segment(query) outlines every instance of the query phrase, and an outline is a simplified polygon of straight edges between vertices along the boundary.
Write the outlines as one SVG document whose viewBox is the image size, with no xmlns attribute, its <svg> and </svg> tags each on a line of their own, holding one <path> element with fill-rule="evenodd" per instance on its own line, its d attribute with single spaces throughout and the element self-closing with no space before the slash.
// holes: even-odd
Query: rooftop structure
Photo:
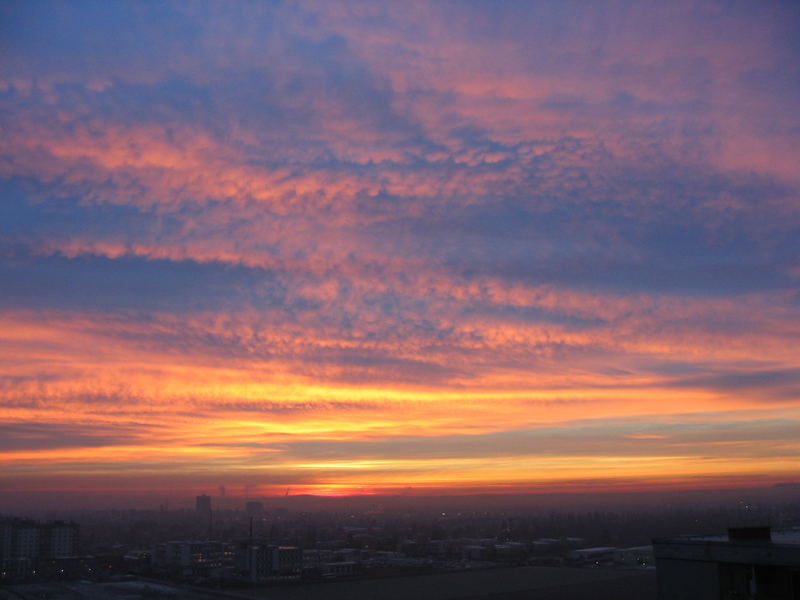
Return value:
<svg viewBox="0 0 800 600">
<path fill-rule="evenodd" d="M 654 550 L 658 572 L 659 600 L 724 598 L 771 600 L 800 600 L 800 528 L 772 532 L 769 527 L 729 528 L 727 535 L 688 536 L 654 539 Z"/>
</svg>

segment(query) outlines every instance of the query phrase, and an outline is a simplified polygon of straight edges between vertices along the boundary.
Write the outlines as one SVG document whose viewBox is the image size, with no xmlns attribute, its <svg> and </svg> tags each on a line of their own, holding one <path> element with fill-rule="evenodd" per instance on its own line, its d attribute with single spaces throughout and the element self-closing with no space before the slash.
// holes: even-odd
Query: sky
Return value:
<svg viewBox="0 0 800 600">
<path fill-rule="evenodd" d="M 579 492 L 766 486 L 800 480 L 800 7 L 796 2 L 505 1 L 351 2 L 9 2 L 0 6 L 0 493 L 214 493 L 222 485 L 231 496 Z"/>
</svg>

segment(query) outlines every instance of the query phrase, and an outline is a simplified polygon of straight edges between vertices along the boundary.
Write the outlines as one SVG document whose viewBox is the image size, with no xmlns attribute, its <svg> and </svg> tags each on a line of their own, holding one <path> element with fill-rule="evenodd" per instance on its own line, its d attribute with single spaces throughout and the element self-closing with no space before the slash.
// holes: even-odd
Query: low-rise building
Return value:
<svg viewBox="0 0 800 600">
<path fill-rule="evenodd" d="M 219 541 L 171 541 L 159 546 L 153 558 L 154 563 L 165 568 L 173 574 L 184 577 L 217 578 L 225 568 L 232 566 L 233 558 L 233 550 L 230 545 Z"/>
<path fill-rule="evenodd" d="M 576 563 L 586 563 L 601 564 L 611 562 L 614 557 L 614 552 L 618 549 L 614 547 L 592 547 L 573 550 L 568 555 L 569 560 Z"/>
<path fill-rule="evenodd" d="M 350 576 L 358 574 L 363 571 L 363 566 L 361 563 L 354 561 L 346 561 L 344 562 L 338 562 L 324 563 L 322 566 L 322 573 L 323 577 L 335 577 Z"/>
<path fill-rule="evenodd" d="M 236 562 L 238 570 L 248 581 L 257 582 L 278 579 L 294 579 L 300 577 L 303 567 L 303 551 L 299 548 L 292 546 L 278 546 L 260 542 L 245 542 L 238 545 Z"/>
<path fill-rule="evenodd" d="M 651 545 L 633 547 L 616 549 L 613 554 L 614 563 L 627 566 L 644 567 L 651 567 L 655 565 L 653 549 Z"/>
</svg>

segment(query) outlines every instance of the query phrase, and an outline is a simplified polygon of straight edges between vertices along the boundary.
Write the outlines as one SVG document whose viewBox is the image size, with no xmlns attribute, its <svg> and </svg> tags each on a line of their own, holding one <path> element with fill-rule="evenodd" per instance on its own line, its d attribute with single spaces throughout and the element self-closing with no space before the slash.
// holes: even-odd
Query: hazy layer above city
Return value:
<svg viewBox="0 0 800 600">
<path fill-rule="evenodd" d="M 599 491 L 594 493 L 493 494 L 451 495 L 371 495 L 337 496 L 289 495 L 267 497 L 212 495 L 214 508 L 220 510 L 242 509 L 246 502 L 257 500 L 269 508 L 286 508 L 299 511 L 334 511 L 388 509 L 395 511 L 412 510 L 454 511 L 465 510 L 523 510 L 532 512 L 568 509 L 581 510 L 651 510 L 700 507 L 730 506 L 742 501 L 750 503 L 772 503 L 795 502 L 800 495 L 800 483 L 784 483 L 768 487 L 689 490 L 630 491 L 618 492 Z M 27 517 L 78 514 L 82 511 L 111 510 L 169 510 L 194 509 L 196 496 L 186 496 L 179 493 L 172 496 L 154 493 L 137 495 L 121 494 L 87 494 L 83 492 L 38 492 L 0 495 L 0 512 Z"/>
</svg>

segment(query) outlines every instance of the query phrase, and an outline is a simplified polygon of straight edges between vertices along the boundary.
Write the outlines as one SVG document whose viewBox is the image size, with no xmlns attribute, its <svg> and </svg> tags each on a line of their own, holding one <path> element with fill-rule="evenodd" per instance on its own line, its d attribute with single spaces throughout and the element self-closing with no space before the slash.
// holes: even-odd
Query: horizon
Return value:
<svg viewBox="0 0 800 600">
<path fill-rule="evenodd" d="M 192 3 L 4 2 L 0 14 L 0 507 L 161 495 L 186 498 L 221 489 L 234 496 L 385 497 L 578 494 L 592 501 L 606 494 L 730 493 L 800 483 L 800 79 L 800 7 L 797 3 L 617 2 L 339 2 Z"/>
<path fill-rule="evenodd" d="M 147 512 L 162 512 L 175 511 L 192 513 L 196 511 L 196 498 L 202 495 L 210 497 L 213 511 L 244 511 L 249 501 L 262 502 L 266 510 L 285 509 L 302 512 L 326 512 L 330 510 L 361 510 L 378 506 L 384 510 L 401 511 L 420 509 L 458 511 L 485 510 L 489 511 L 522 510 L 527 511 L 620 510 L 631 511 L 654 510 L 660 507 L 681 508 L 720 508 L 738 506 L 743 502 L 767 505 L 794 505 L 800 482 L 784 482 L 760 487 L 740 487 L 643 490 L 597 490 L 590 495 L 583 491 L 543 491 L 530 493 L 495 493 L 491 492 L 416 494 L 370 494 L 336 495 L 291 494 L 260 495 L 213 492 L 188 495 L 182 493 L 159 491 L 135 494 L 94 494 L 83 492 L 39 492 L 18 494 L 9 500 L 0 498 L 0 516 L 27 517 L 45 514 L 79 514 L 84 512 L 137 510 Z"/>
</svg>

